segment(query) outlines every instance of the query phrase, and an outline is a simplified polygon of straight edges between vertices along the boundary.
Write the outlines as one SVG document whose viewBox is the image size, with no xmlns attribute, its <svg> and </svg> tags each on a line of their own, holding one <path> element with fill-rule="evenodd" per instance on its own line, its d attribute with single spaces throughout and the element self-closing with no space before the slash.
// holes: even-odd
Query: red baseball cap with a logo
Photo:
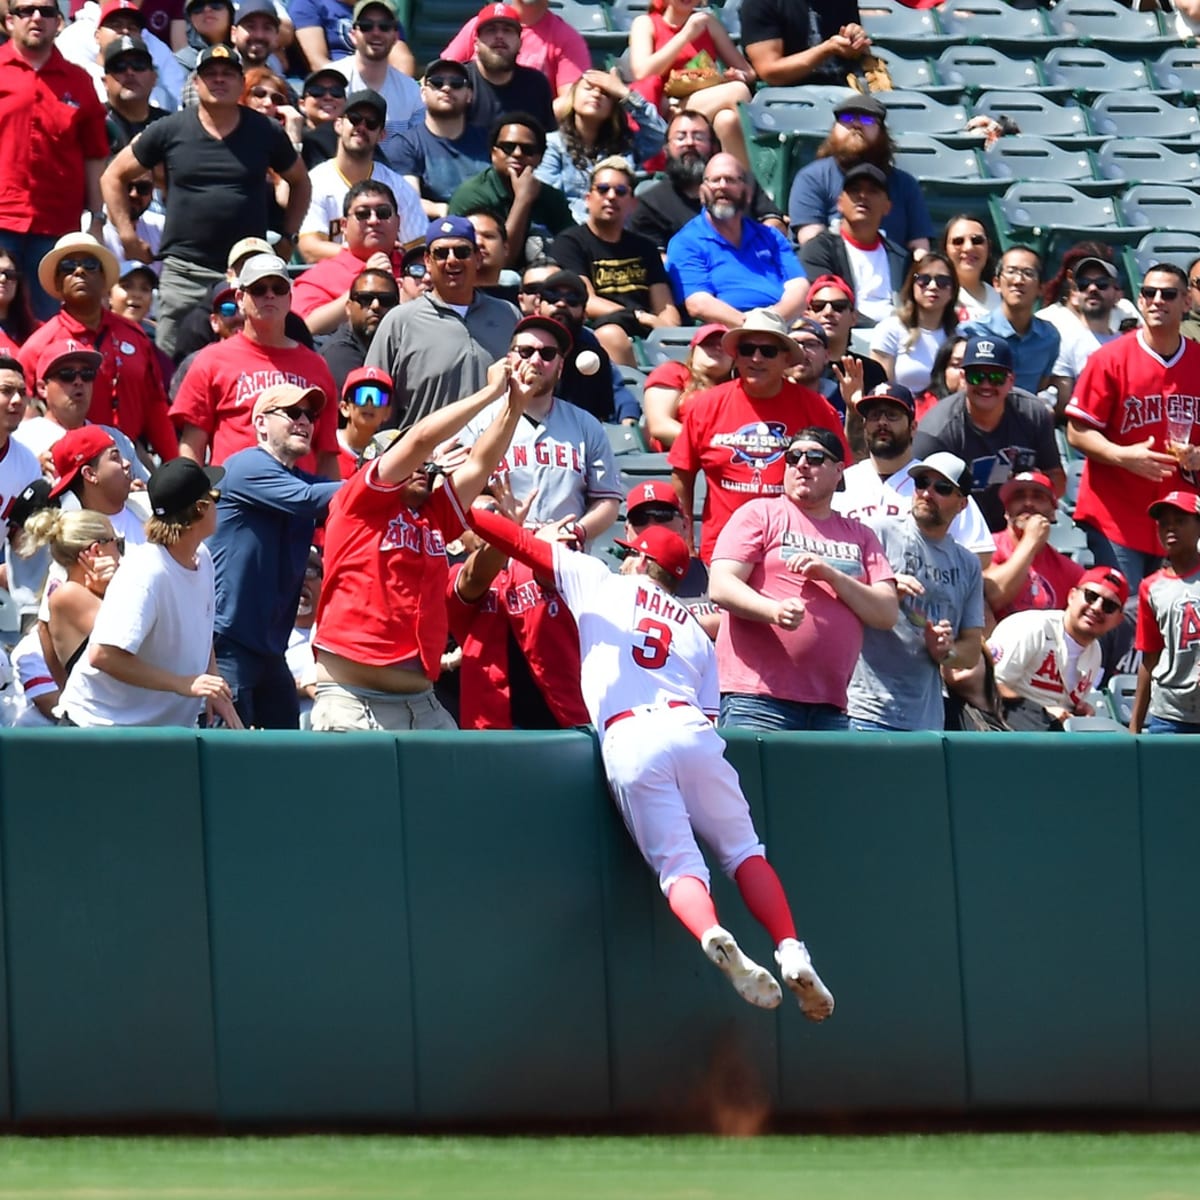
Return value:
<svg viewBox="0 0 1200 1200">
<path fill-rule="evenodd" d="M 1113 592 L 1119 604 L 1123 606 L 1127 603 L 1130 592 L 1129 584 L 1125 576 L 1118 569 L 1102 566 L 1097 566 L 1089 569 L 1080 577 L 1077 587 L 1081 588 L 1090 585 L 1099 585 L 1107 588 Z"/>
<path fill-rule="evenodd" d="M 683 509 L 678 494 L 670 484 L 660 481 L 648 481 L 637 485 L 628 492 L 625 503 L 627 517 L 637 508 L 645 504 L 658 503 L 671 506 L 682 515 Z"/>
<path fill-rule="evenodd" d="M 100 426 L 89 424 L 67 432 L 52 448 L 52 459 L 58 479 L 49 492 L 50 497 L 58 496 L 68 488 L 84 466 L 115 445 L 114 439 Z"/>
<path fill-rule="evenodd" d="M 681 536 L 661 525 L 650 525 L 632 540 L 614 539 L 615 544 L 645 555 L 675 577 L 681 580 L 687 573 L 690 562 L 690 555 L 687 545 Z"/>
<path fill-rule="evenodd" d="M 1182 490 L 1174 490 L 1148 507 L 1148 515 L 1155 520 L 1163 507 L 1173 507 L 1189 515 L 1200 515 L 1200 494 Z"/>
<path fill-rule="evenodd" d="M 379 367 L 364 366 L 355 369 L 348 373 L 342 388 L 342 395 L 343 399 L 347 398 L 354 389 L 362 385 L 373 385 L 377 392 L 381 389 L 386 389 L 390 394 L 394 389 L 394 384 L 390 375 Z"/>
<path fill-rule="evenodd" d="M 476 19 L 476 31 L 480 30 L 487 24 L 499 21 L 510 23 L 521 29 L 521 19 L 519 13 L 509 5 L 501 3 L 492 3 L 481 9 Z"/>
<path fill-rule="evenodd" d="M 1006 506 L 1013 493 L 1025 485 L 1032 485 L 1043 489 L 1049 493 L 1051 498 L 1055 497 L 1054 485 L 1047 475 L 1039 471 L 1024 471 L 1011 476 L 1000 488 L 999 495 L 1002 505 Z"/>
<path fill-rule="evenodd" d="M 60 341 L 47 343 L 37 361 L 36 372 L 37 381 L 43 381 L 59 363 L 69 360 L 76 360 L 84 367 L 99 368 L 103 360 L 101 354 L 84 343 L 68 339 Z"/>
</svg>

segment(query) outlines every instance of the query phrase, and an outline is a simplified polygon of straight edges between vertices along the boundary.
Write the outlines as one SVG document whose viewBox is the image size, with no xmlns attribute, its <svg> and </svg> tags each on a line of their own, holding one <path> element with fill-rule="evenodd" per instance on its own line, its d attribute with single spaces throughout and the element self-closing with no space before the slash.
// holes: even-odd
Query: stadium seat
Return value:
<svg viewBox="0 0 1200 1200">
<path fill-rule="evenodd" d="M 1144 184 L 1131 187 L 1120 201 L 1121 215 L 1127 224 L 1145 224 L 1156 230 L 1200 234 L 1200 199 L 1195 192 L 1177 185 L 1161 184 Z"/>
<path fill-rule="evenodd" d="M 1022 134 L 1042 137 L 1056 144 L 1069 148 L 1092 148 L 1102 143 L 1105 138 L 1092 133 L 1086 110 L 1074 103 L 1058 104 L 1036 91 L 989 91 L 981 94 L 971 109 L 971 116 L 986 116 L 996 120 L 1005 115 L 1017 124 Z"/>
<path fill-rule="evenodd" d="M 647 452 L 642 454 L 630 453 L 621 455 L 620 470 L 622 477 L 631 476 L 631 482 L 623 485 L 623 491 L 627 491 L 639 482 L 644 482 L 646 477 L 659 478 L 669 480 L 672 470 L 668 462 L 666 453 Z"/>
<path fill-rule="evenodd" d="M 622 456 L 637 453 L 646 453 L 646 448 L 636 426 L 619 424 L 605 423 L 604 429 L 610 445 L 615 455 Z"/>
<path fill-rule="evenodd" d="M 939 190 L 947 194 L 968 195 L 1000 194 L 1008 184 L 1004 181 L 987 178 L 982 171 L 977 152 L 969 148 L 953 148 L 929 135 L 905 132 L 894 136 L 896 165 L 915 176 L 921 184 L 928 200 L 936 198 L 930 193 Z"/>
<path fill-rule="evenodd" d="M 916 9 L 892 0 L 862 0 L 858 7 L 859 20 L 870 36 L 873 44 L 898 50 L 903 53 L 926 53 L 938 50 L 964 38 L 945 34 L 933 9 Z"/>
<path fill-rule="evenodd" d="M 1171 262 L 1185 270 L 1200 256 L 1200 234 L 1170 231 L 1164 232 L 1157 231 L 1149 234 L 1126 251 L 1126 273 L 1131 282 L 1137 283 L 1153 264 L 1160 262 Z"/>
<path fill-rule="evenodd" d="M 834 122 L 832 104 L 827 100 L 806 96 L 800 88 L 765 88 L 760 91 L 749 105 L 739 105 L 739 115 L 749 154 L 752 171 L 766 192 L 777 205 L 786 206 L 791 180 L 799 166 L 811 159 L 816 147 L 827 137 Z"/>
<path fill-rule="evenodd" d="M 983 168 L 989 177 L 1011 183 L 1015 181 L 1058 181 L 1071 183 L 1088 195 L 1112 195 L 1121 189 L 1121 182 L 1098 179 L 1091 154 L 1085 149 L 1068 149 L 1058 146 L 1046 139 L 1031 135 L 1003 136 L 982 153 Z"/>
<path fill-rule="evenodd" d="M 1106 687 L 1114 717 L 1127 725 L 1131 717 L 1133 701 L 1136 690 L 1137 678 L 1136 674 L 1115 674 L 1108 679 Z"/>
<path fill-rule="evenodd" d="M 671 360 L 683 362 L 687 357 L 690 346 L 690 341 L 695 332 L 694 327 L 660 327 L 652 329 L 643 340 L 644 352 L 651 367 Z"/>
<path fill-rule="evenodd" d="M 1121 220 L 1112 198 L 1089 197 L 1067 183 L 1021 182 L 1011 186 L 1003 196 L 989 198 L 989 207 L 1001 246 L 1005 250 L 1014 243 L 1028 242 L 1039 247 L 1044 259 L 1053 259 L 1068 241 L 1097 240 L 1111 244 L 1124 245 L 1136 241 L 1151 231 L 1149 226 L 1128 227 Z"/>
<path fill-rule="evenodd" d="M 1076 457 L 1069 460 L 1064 459 L 1063 464 L 1066 480 L 1065 490 L 1062 503 L 1068 512 L 1073 513 L 1079 492 L 1086 460 L 1085 458 Z"/>
<path fill-rule="evenodd" d="M 969 43 L 990 46 L 1006 51 L 1017 49 L 1024 53 L 1044 54 L 1054 45 L 1065 41 L 1062 37 L 1051 32 L 1045 23 L 1040 9 L 1015 9 L 1002 0 L 949 0 L 938 9 L 938 18 L 945 33 L 965 38 Z"/>
<path fill-rule="evenodd" d="M 1147 51 L 1157 53 L 1160 48 L 1178 44 L 1178 38 L 1164 32 L 1155 11 L 1135 11 L 1113 0 L 1060 0 L 1055 6 L 1046 11 L 1045 19 L 1052 30 L 1083 46 L 1098 46 L 1117 54 L 1141 57 Z"/>
<path fill-rule="evenodd" d="M 1060 520 L 1050 526 L 1049 544 L 1061 553 L 1069 556 L 1078 550 L 1087 548 L 1087 539 L 1085 531 L 1071 521 Z"/>
<path fill-rule="evenodd" d="M 1189 148 L 1200 144 L 1200 122 L 1195 109 L 1175 107 L 1159 97 L 1147 94 L 1141 95 L 1111 92 L 1100 96 L 1089 109 L 1088 119 L 1093 132 L 1110 137 L 1138 137 L 1149 133 L 1159 142 L 1173 148 Z"/>
<path fill-rule="evenodd" d="M 880 47 L 872 51 L 886 66 L 895 90 L 922 92 L 931 97 L 947 103 L 957 101 L 963 93 L 963 84 L 941 81 L 930 62 L 925 57 L 905 59 L 893 50 Z"/>
<path fill-rule="evenodd" d="M 1180 152 L 1167 149 L 1149 138 L 1113 138 L 1104 143 L 1095 154 L 1097 170 L 1107 179 L 1120 181 L 1127 186 L 1143 183 L 1173 184 L 1200 188 L 1200 152 L 1194 150 Z"/>
<path fill-rule="evenodd" d="M 1128 729 L 1110 716 L 1097 715 L 1081 717 L 1074 716 L 1066 718 L 1063 723 L 1063 728 L 1065 732 L 1086 733 L 1127 733 Z"/>
<path fill-rule="evenodd" d="M 1144 63 L 1120 60 L 1100 48 L 1085 46 L 1055 47 L 1046 55 L 1043 66 L 1046 81 L 1054 87 L 1069 89 L 1076 98 L 1085 101 L 1109 92 L 1145 93 L 1150 92 L 1150 80 Z"/>
<path fill-rule="evenodd" d="M 1154 90 L 1163 92 L 1180 91 L 1184 103 L 1195 104 L 1200 93 L 1200 47 L 1173 45 L 1162 52 L 1157 59 L 1147 63 Z"/>
<path fill-rule="evenodd" d="M 549 8 L 581 34 L 590 49 L 612 49 L 614 42 L 608 17 L 609 6 L 599 0 L 549 0 Z M 627 33 L 621 35 L 627 43 Z"/>
<path fill-rule="evenodd" d="M 934 63 L 937 78 L 942 84 L 957 86 L 973 96 L 988 90 L 1012 90 L 1033 89 L 1048 94 L 1045 78 L 1037 60 L 1011 58 L 990 46 L 957 45 L 948 47 Z"/>
<path fill-rule="evenodd" d="M 965 105 L 940 103 L 921 92 L 894 90 L 880 93 L 876 97 L 887 109 L 889 127 L 893 130 L 902 130 L 904 134 L 920 134 L 934 137 L 948 146 L 963 148 L 982 147 L 982 134 L 965 130 L 968 117 Z"/>
</svg>

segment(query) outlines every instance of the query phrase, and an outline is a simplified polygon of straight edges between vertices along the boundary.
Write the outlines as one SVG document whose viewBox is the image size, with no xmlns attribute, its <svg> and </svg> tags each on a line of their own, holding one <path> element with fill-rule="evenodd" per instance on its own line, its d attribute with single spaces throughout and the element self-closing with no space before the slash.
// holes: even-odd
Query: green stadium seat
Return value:
<svg viewBox="0 0 1200 1200">
<path fill-rule="evenodd" d="M 935 189 L 952 195 L 977 195 L 998 194 L 1006 188 L 1007 182 L 986 177 L 981 168 L 977 152 L 970 148 L 953 148 L 934 137 L 924 134 L 906 132 L 894 136 L 896 165 L 916 177 L 926 192 L 927 199 L 931 199 L 930 190 Z"/>
<path fill-rule="evenodd" d="M 957 86 L 973 96 L 989 90 L 1035 90 L 1051 95 L 1038 60 L 1012 58 L 991 46 L 973 45 L 949 46 L 934 63 L 938 80 L 944 84 Z"/>
<path fill-rule="evenodd" d="M 1122 181 L 1099 178 L 1090 152 L 1085 149 L 1066 149 L 1038 136 L 1023 135 L 1001 137 L 982 153 L 983 168 L 989 177 L 1011 183 L 1017 181 L 1056 181 L 1072 183 L 1088 195 L 1112 195 L 1122 189 Z"/>
<path fill-rule="evenodd" d="M 1148 51 L 1156 54 L 1159 49 L 1178 44 L 1178 38 L 1164 32 L 1155 11 L 1135 11 L 1113 0 L 1060 0 L 1055 6 L 1046 11 L 1045 18 L 1051 29 L 1083 46 L 1098 46 L 1117 54 L 1141 57 Z"/>
<path fill-rule="evenodd" d="M 1128 186 L 1142 183 L 1175 184 L 1192 187 L 1200 187 L 1200 150 L 1173 151 L 1148 138 L 1114 138 L 1104 143 L 1095 154 L 1097 170 L 1107 179 L 1118 180 Z"/>
<path fill-rule="evenodd" d="M 1006 249 L 1014 243 L 1029 243 L 1039 249 L 1044 259 L 1056 257 L 1066 243 L 1084 240 L 1096 240 L 1110 244 L 1125 245 L 1136 241 L 1152 230 L 1146 225 L 1130 227 L 1123 223 L 1113 198 L 1091 197 L 1066 183 L 1046 182 L 1019 182 L 1011 186 L 1003 196 L 989 198 L 989 207 L 1002 249 Z"/>
<path fill-rule="evenodd" d="M 660 327 L 652 329 L 643 340 L 644 352 L 651 367 L 670 361 L 685 361 L 689 352 L 691 339 L 695 332 L 693 327 Z"/>
<path fill-rule="evenodd" d="M 1136 690 L 1137 678 L 1136 674 L 1123 674 L 1112 675 L 1107 681 L 1106 689 L 1114 716 L 1125 724 L 1130 720 L 1132 713 L 1132 706 Z"/>
<path fill-rule="evenodd" d="M 1186 271 L 1194 261 L 1200 257 L 1200 234 L 1176 231 L 1155 231 L 1142 238 L 1137 245 L 1126 250 L 1126 263 L 1127 275 L 1131 282 L 1136 284 L 1156 262 L 1171 262 Z"/>
<path fill-rule="evenodd" d="M 750 105 L 739 105 L 739 115 L 751 162 L 751 168 L 759 183 L 776 204 L 786 205 L 791 180 L 800 163 L 810 158 L 816 147 L 826 138 L 833 123 L 833 106 L 827 100 L 805 97 L 800 89 L 767 89 L 760 90 Z"/>
<path fill-rule="evenodd" d="M 1088 118 L 1093 132 L 1110 137 L 1136 137 L 1149 133 L 1161 143 L 1174 148 L 1189 148 L 1200 144 L 1200 122 L 1195 109 L 1174 107 L 1161 98 L 1150 94 L 1141 95 L 1111 92 L 1100 96 L 1089 109 Z"/>
<path fill-rule="evenodd" d="M 894 90 L 919 91 L 947 103 L 957 101 L 963 93 L 963 84 L 943 81 L 938 77 L 932 64 L 924 57 L 905 58 L 894 50 L 879 46 L 872 51 L 887 68 Z"/>
<path fill-rule="evenodd" d="M 1177 185 L 1163 184 L 1142 184 L 1130 188 L 1120 201 L 1121 213 L 1127 224 L 1141 224 L 1159 230 L 1200 234 L 1200 199 L 1194 191 Z"/>
<path fill-rule="evenodd" d="M 946 33 L 964 38 L 970 43 L 990 46 L 1007 51 L 1012 49 L 1043 54 L 1053 46 L 1067 40 L 1049 31 L 1040 9 L 1016 9 L 1001 0 L 948 0 L 937 11 L 939 20 Z"/>
<path fill-rule="evenodd" d="M 893 0 L 862 0 L 858 7 L 860 21 L 870 36 L 873 44 L 898 50 L 902 52 L 926 54 L 965 39 L 960 36 L 948 35 L 943 30 L 933 9 L 915 9 Z"/>
<path fill-rule="evenodd" d="M 1158 58 L 1147 63 L 1154 90 L 1162 92 L 1182 91 L 1183 101 L 1188 104 L 1195 104 L 1200 93 L 1200 47 L 1173 45 L 1162 52 Z"/>
<path fill-rule="evenodd" d="M 640 454 L 646 452 L 646 447 L 636 426 L 618 424 L 604 423 L 604 429 L 611 448 L 616 456 L 623 456 L 636 453 Z"/>
<path fill-rule="evenodd" d="M 876 97 L 887 109 L 889 127 L 893 130 L 901 130 L 906 134 L 921 134 L 935 137 L 946 145 L 961 148 L 982 147 L 983 135 L 965 130 L 968 117 L 966 107 L 960 103 L 941 103 L 922 92 L 894 90 L 880 93 Z"/>
<path fill-rule="evenodd" d="M 1073 103 L 1061 104 L 1036 91 L 987 91 L 980 95 L 971 108 L 971 116 L 986 116 L 996 120 L 1005 115 L 1017 124 L 1022 134 L 1042 137 L 1056 144 L 1070 148 L 1094 148 L 1106 139 L 1093 133 L 1088 121 L 1087 110 Z"/>
<path fill-rule="evenodd" d="M 1109 93 L 1146 93 L 1150 91 L 1150 80 L 1145 64 L 1139 61 L 1123 61 L 1098 48 L 1086 46 L 1067 46 L 1054 48 L 1045 57 L 1043 68 L 1046 81 L 1054 87 L 1069 89 L 1077 99 L 1085 100 Z"/>
</svg>

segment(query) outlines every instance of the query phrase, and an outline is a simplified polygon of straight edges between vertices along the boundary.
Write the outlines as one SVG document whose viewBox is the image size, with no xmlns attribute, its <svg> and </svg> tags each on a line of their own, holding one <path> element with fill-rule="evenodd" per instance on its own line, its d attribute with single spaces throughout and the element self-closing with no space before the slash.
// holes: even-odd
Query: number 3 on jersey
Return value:
<svg viewBox="0 0 1200 1200">
<path fill-rule="evenodd" d="M 652 670 L 661 668 L 666 662 L 669 655 L 672 636 L 672 630 L 662 622 L 646 616 L 635 626 L 635 631 L 645 635 L 642 644 L 632 647 L 632 657 L 639 666 Z"/>
</svg>

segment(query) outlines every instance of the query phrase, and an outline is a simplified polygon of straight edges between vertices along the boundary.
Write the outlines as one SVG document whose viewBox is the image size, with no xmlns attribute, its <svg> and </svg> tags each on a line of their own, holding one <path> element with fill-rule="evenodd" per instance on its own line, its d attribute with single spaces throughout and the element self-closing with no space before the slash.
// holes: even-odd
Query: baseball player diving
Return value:
<svg viewBox="0 0 1200 1200">
<path fill-rule="evenodd" d="M 711 640 L 674 592 L 689 568 L 689 550 L 681 536 L 661 525 L 650 525 L 630 541 L 617 541 L 636 555 L 631 574 L 614 575 L 601 561 L 529 533 L 497 513 L 475 509 L 469 520 L 491 546 L 525 563 L 554 584 L 576 620 L 580 642 L 582 698 L 599 733 L 607 780 L 626 824 L 645 859 L 655 869 L 672 912 L 699 941 L 707 957 L 724 972 L 742 999 L 763 1009 L 779 1006 L 783 993 L 772 973 L 743 954 L 733 936 L 719 923 L 709 889 L 709 873 L 695 838 L 708 844 L 739 889 L 747 907 L 772 936 L 783 983 L 794 993 L 806 1018 L 821 1022 L 834 1011 L 834 998 L 815 971 L 804 943 L 798 940 L 792 914 L 779 877 L 767 861 L 734 769 L 724 758 L 724 744 L 711 723 L 719 708 L 716 656 Z"/>
</svg>

